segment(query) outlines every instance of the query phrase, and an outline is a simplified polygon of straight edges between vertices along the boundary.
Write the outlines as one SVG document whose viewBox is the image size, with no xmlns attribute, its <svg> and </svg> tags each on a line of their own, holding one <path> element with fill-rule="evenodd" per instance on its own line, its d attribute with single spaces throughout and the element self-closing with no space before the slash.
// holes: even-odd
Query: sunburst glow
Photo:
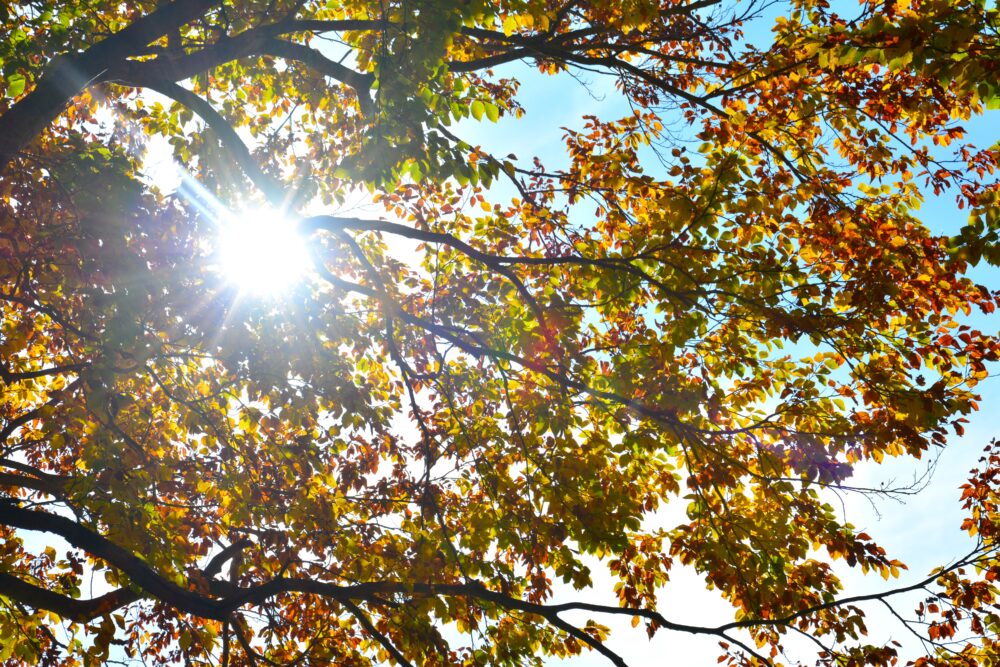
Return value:
<svg viewBox="0 0 1000 667">
<path fill-rule="evenodd" d="M 311 260 L 304 239 L 297 231 L 293 223 L 274 210 L 261 209 L 236 215 L 223 223 L 218 239 L 218 247 L 221 269 L 227 279 L 243 291 L 264 296 L 277 296 L 302 278 Z"/>
</svg>

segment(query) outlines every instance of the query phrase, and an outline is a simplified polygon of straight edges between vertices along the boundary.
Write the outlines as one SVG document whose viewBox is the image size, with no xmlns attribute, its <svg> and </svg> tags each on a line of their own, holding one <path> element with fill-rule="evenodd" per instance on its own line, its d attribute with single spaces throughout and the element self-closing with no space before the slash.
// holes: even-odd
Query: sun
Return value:
<svg viewBox="0 0 1000 667">
<path fill-rule="evenodd" d="M 311 262 L 305 240 L 297 230 L 293 222 L 274 210 L 268 209 L 257 209 L 238 214 L 234 214 L 222 223 L 217 242 L 221 270 L 227 281 L 238 287 L 241 291 L 260 296 L 271 297 L 278 296 L 302 279 Z"/>
</svg>

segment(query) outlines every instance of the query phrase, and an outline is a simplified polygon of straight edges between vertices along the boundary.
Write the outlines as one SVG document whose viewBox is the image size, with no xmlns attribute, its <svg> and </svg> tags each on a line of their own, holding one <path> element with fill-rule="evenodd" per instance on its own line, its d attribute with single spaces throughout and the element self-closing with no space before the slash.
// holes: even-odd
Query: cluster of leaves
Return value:
<svg viewBox="0 0 1000 667">
<path fill-rule="evenodd" d="M 592 649 L 623 666 L 599 620 L 622 614 L 654 631 L 691 632 L 719 640 L 731 665 L 779 665 L 788 633 L 805 633 L 820 649 L 803 660 L 833 665 L 894 664 L 896 648 L 866 645 L 863 602 L 939 583 L 945 591 L 917 612 L 927 621 L 923 664 L 991 664 L 996 457 L 965 492 L 981 542 L 975 553 L 919 584 L 871 596 L 843 597 L 831 559 L 892 579 L 906 566 L 835 513 L 831 494 L 849 490 L 855 465 L 906 455 L 919 458 L 961 430 L 999 343 L 962 322 L 972 312 L 993 313 L 999 296 L 965 276 L 971 263 L 998 261 L 997 148 L 962 145 L 962 121 L 996 104 L 998 13 L 977 0 L 863 3 L 846 19 L 821 0 L 795 0 L 775 22 L 767 47 L 743 36 L 768 7 L 703 0 L 432 2 L 426 0 L 75 2 L 37 1 L 1 8 L 0 233 L 0 657 L 17 663 L 98 664 L 111 658 L 198 664 L 531 664 Z M 589 117 L 564 132 L 564 160 L 557 169 L 494 154 L 459 137 L 472 121 L 516 123 L 518 81 L 499 75 L 514 61 L 531 62 L 542 76 L 606 75 L 634 111 L 620 119 Z M 213 218 L 219 207 L 239 211 L 263 199 L 295 216 L 315 255 L 314 274 L 276 302 L 251 298 L 214 271 Z M 656 594 L 677 567 L 690 567 L 733 606 L 733 617 L 708 627 L 675 622 Z M 161 134 L 188 175 L 177 195 L 166 196 L 142 178 L 143 144 Z M 971 222 L 951 236 L 933 235 L 918 216 L 925 189 L 956 193 Z M 620 605 L 551 601 L 556 583 L 586 591 L 597 563 L 609 570 Z M 384 213 L 375 220 L 320 214 L 361 195 Z M 695 152 L 671 141 L 677 125 L 702 144 Z M 599 619 L 575 625 L 559 615 L 575 610 Z M 965 623 L 975 635 L 956 648 L 949 641 Z M 60 538 L 56 548 L 39 548 L 36 532 Z M 960 568 L 975 566 L 986 573 L 973 581 Z"/>
</svg>

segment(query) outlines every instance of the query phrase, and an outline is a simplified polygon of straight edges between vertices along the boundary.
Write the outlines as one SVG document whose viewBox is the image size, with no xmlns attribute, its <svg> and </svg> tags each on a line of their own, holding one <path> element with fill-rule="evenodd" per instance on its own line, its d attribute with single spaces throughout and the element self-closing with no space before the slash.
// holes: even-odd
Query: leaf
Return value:
<svg viewBox="0 0 1000 667">
<path fill-rule="evenodd" d="M 517 17 L 512 14 L 508 14 L 502 21 L 502 30 L 505 36 L 510 36 L 519 30 L 519 22 Z"/>
<path fill-rule="evenodd" d="M 472 115 L 475 120 L 481 120 L 483 115 L 486 110 L 486 105 L 481 101 L 477 100 L 472 102 L 470 106 L 470 110 Z"/>
<path fill-rule="evenodd" d="M 6 94 L 8 97 L 15 98 L 22 94 L 26 85 L 26 80 L 25 76 L 19 73 L 15 73 L 7 76 L 7 87 Z"/>
</svg>

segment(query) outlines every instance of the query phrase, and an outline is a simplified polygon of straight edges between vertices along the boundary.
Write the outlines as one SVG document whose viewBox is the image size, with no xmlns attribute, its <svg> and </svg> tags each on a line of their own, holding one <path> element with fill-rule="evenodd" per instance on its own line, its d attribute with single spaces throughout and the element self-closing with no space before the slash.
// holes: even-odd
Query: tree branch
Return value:
<svg viewBox="0 0 1000 667">
<path fill-rule="evenodd" d="M 226 562 L 235 557 L 242 551 L 253 544 L 251 540 L 243 538 L 230 545 L 214 556 L 202 571 L 207 578 L 211 579 L 220 573 L 222 567 Z"/>
<path fill-rule="evenodd" d="M 412 663 L 410 663 L 394 644 L 382 633 L 378 630 L 367 616 L 362 609 L 348 599 L 345 599 L 340 601 L 351 613 L 368 633 L 379 642 L 398 664 L 404 667 L 413 667 Z"/>
<path fill-rule="evenodd" d="M 266 42 L 261 49 L 261 53 L 283 58 L 287 60 L 299 62 L 317 71 L 326 76 L 341 82 L 353 88 L 356 94 L 361 111 L 366 115 L 371 115 L 375 113 L 375 106 L 370 94 L 371 87 L 375 81 L 374 75 L 355 71 L 335 61 L 328 59 L 318 51 L 302 44 L 283 40 L 271 39 Z"/>
<path fill-rule="evenodd" d="M 222 621 L 229 615 L 220 601 L 210 599 L 181 587 L 159 574 L 137 556 L 97 533 L 67 518 L 50 513 L 20 508 L 10 499 L 0 499 L 0 523 L 16 528 L 50 533 L 58 535 L 74 546 L 105 561 L 128 576 L 132 582 L 150 595 L 174 607 L 180 611 L 211 619 Z"/>
<path fill-rule="evenodd" d="M 86 622 L 141 599 L 139 594 L 128 588 L 120 588 L 93 599 L 85 600 L 68 597 L 26 582 L 14 576 L 0 572 L 0 594 L 37 609 L 48 611 L 75 622 Z"/>
<path fill-rule="evenodd" d="M 166 34 L 200 16 L 217 4 L 220 0 L 175 0 L 158 8 L 120 31 L 96 44 L 77 56 L 62 57 L 54 59 L 33 90 L 25 96 L 0 117 L 0 172 L 4 169 L 16 153 L 33 140 L 59 115 L 72 98 L 83 90 L 107 70 Z"/>
<path fill-rule="evenodd" d="M 50 476 L 55 479 L 28 477 L 0 471 L 0 485 L 30 489 L 55 496 L 61 495 L 65 490 L 67 480 Z"/>
<path fill-rule="evenodd" d="M 90 365 L 83 363 L 73 364 L 30 371 L 11 371 L 7 363 L 0 361 L 0 381 L 8 385 L 13 383 L 45 376 L 67 373 L 76 373 Z"/>
<path fill-rule="evenodd" d="M 104 560 L 130 577 L 145 593 L 183 612 L 224 622 L 241 605 L 260 603 L 276 595 L 288 593 L 304 593 L 325 596 L 344 604 L 376 640 L 381 636 L 356 605 L 361 600 L 379 601 L 387 594 L 458 597 L 492 603 L 505 609 L 521 611 L 539 616 L 599 651 L 618 665 L 625 664 L 612 652 L 599 649 L 600 642 L 586 640 L 579 629 L 568 626 L 558 615 L 570 611 L 587 611 L 604 614 L 643 617 L 669 630 L 702 635 L 713 635 L 734 643 L 767 663 L 759 654 L 726 634 L 729 630 L 768 626 L 787 626 L 796 620 L 823 610 L 867 600 L 880 600 L 924 587 L 946 573 L 975 562 L 976 552 L 912 585 L 881 592 L 838 599 L 776 619 L 748 619 L 715 626 L 698 626 L 672 622 L 655 610 L 576 602 L 546 605 L 523 600 L 488 588 L 480 582 L 444 583 L 381 581 L 342 585 L 308 579 L 280 577 L 247 589 L 213 579 L 211 588 L 227 597 L 213 599 L 176 585 L 154 571 L 141 559 L 89 529 L 61 516 L 35 510 L 22 509 L 9 500 L 0 500 L 0 522 L 12 527 L 54 533 L 66 539 L 70 544 Z M 86 619 L 139 599 L 141 595 L 124 588 L 89 601 L 80 601 L 47 591 L 6 574 L 0 574 L 0 591 L 28 604 L 76 619 Z M 405 665 L 405 658 L 393 656 Z M 239 546 L 239 541 L 225 550 Z"/>
<path fill-rule="evenodd" d="M 280 182 L 264 172 L 246 145 L 232 126 L 209 102 L 184 87 L 167 80 L 148 80 L 140 84 L 174 100 L 191 110 L 204 120 L 208 126 L 216 135 L 222 145 L 239 165 L 245 174 L 264 195 L 270 204 L 280 210 L 285 204 L 285 194 Z"/>
<path fill-rule="evenodd" d="M 57 393 L 53 391 L 53 394 L 45 404 L 33 408 L 10 420 L 0 431 L 0 444 L 3 444 L 15 431 L 26 423 L 39 417 L 43 411 L 43 407 L 56 405 L 62 398 L 62 394 L 70 391 L 77 386 L 80 382 L 79 377 Z"/>
</svg>

